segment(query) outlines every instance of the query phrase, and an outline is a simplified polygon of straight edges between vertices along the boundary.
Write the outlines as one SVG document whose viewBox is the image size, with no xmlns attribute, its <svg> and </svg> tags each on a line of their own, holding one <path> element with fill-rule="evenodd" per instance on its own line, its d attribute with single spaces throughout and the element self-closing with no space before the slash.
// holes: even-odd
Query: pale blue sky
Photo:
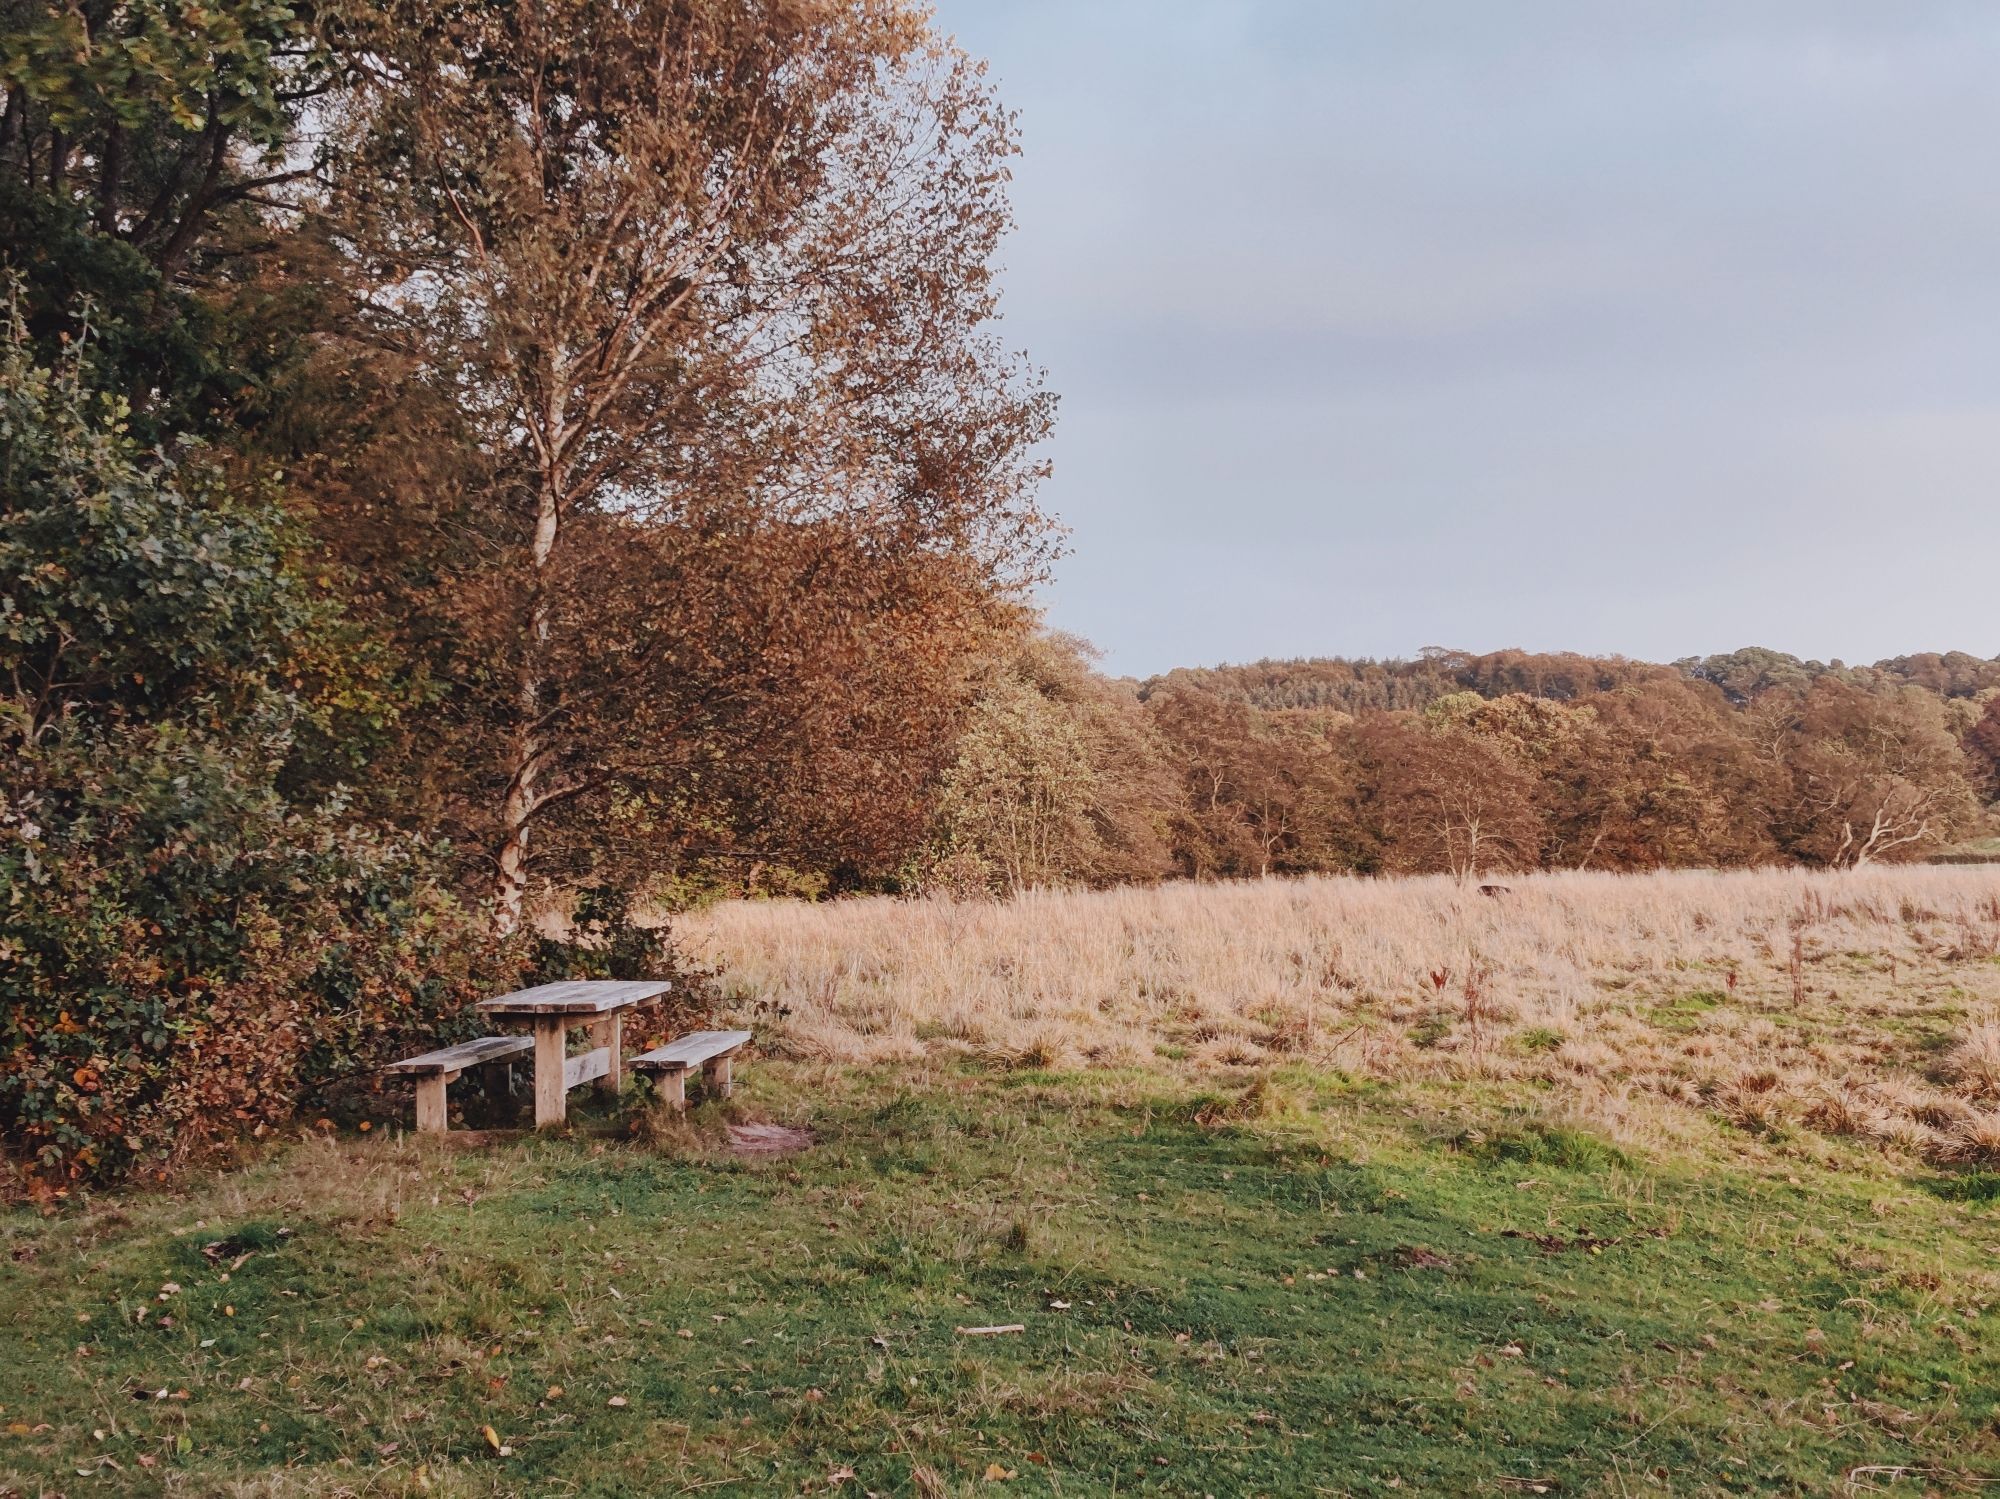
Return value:
<svg viewBox="0 0 2000 1499">
<path fill-rule="evenodd" d="M 1965 0 L 940 0 L 940 23 L 989 63 L 1024 135 L 1006 274 L 1006 337 L 1045 365 L 1063 401 L 1046 499 L 1074 531 L 1049 602 L 1052 622 L 1099 643 L 1116 671 L 1304 654 L 1410 654 L 1424 646 L 1570 648 L 1662 659 L 1754 643 L 1852 661 L 1923 649 L 2000 650 L 2000 3 Z"/>
</svg>

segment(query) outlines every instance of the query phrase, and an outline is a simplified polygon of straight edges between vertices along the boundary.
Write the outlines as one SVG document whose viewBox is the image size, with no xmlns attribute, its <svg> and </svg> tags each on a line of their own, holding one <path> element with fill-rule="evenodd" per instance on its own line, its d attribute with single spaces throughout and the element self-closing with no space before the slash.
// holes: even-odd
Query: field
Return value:
<svg viewBox="0 0 2000 1499">
<path fill-rule="evenodd" d="M 1292 1059 L 1378 1082 L 1479 1084 L 1545 1116 L 1590 1122 L 1630 1145 L 1668 1147 L 1712 1138 L 1716 1118 L 1757 1133 L 1799 1122 L 1934 1159 L 1982 1160 L 2000 1143 L 2000 869 L 1935 867 L 1824 874 L 1792 872 L 1529 876 L 1490 896 L 1447 880 L 1268 882 L 1031 896 L 1003 905 L 886 901 L 722 906 L 684 929 L 744 997 L 788 1002 L 784 1042 L 795 1054 L 848 1063 L 957 1060 L 1000 1067 L 1165 1068 L 1196 1079 Z"/>
<path fill-rule="evenodd" d="M 398 1135 L 392 1108 L 168 1194 L 133 1194 L 0 1219 L 0 1493 L 237 1495 L 859 1493 L 1461 1494 L 1975 1493 L 2000 1472 L 2000 871 L 1966 867 L 1807 875 L 1536 878 L 1492 898 L 1443 883 L 1310 882 L 1043 896 L 995 907 L 898 902 L 720 907 L 686 924 L 766 1038 L 735 1099 L 661 1128 L 631 1099 L 563 1138 L 444 1148 Z M 809 1128 L 812 1148 L 769 1158 L 730 1150 L 731 1120 Z"/>
</svg>

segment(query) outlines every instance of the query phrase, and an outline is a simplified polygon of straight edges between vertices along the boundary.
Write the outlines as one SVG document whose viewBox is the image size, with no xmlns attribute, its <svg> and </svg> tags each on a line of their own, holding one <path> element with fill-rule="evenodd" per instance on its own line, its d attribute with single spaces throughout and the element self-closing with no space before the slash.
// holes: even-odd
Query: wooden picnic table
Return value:
<svg viewBox="0 0 2000 1499">
<path fill-rule="evenodd" d="M 672 985 L 664 981 L 569 981 L 541 985 L 478 1003 L 478 1009 L 495 1021 L 531 1023 L 534 1037 L 534 1090 L 536 1127 L 559 1125 L 565 1120 L 568 1089 L 595 1078 L 606 1091 L 618 1092 L 623 1080 L 623 1012 L 668 992 Z M 566 1035 L 570 1026 L 588 1025 L 594 1049 L 573 1057 L 566 1056 Z"/>
</svg>

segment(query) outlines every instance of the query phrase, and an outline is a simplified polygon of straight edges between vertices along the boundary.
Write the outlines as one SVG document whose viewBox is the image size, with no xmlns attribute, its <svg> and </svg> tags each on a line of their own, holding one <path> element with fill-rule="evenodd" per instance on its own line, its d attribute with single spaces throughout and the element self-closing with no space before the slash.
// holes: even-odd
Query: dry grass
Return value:
<svg viewBox="0 0 2000 1499">
<path fill-rule="evenodd" d="M 723 970 L 734 994 L 790 1009 L 773 1039 L 794 1054 L 844 1063 L 972 1057 L 1005 1067 L 1129 1066 L 1246 1067 L 1304 1059 L 1366 1078 L 1523 1082 L 1629 1139 L 1718 1117 L 1759 1135 L 1801 1126 L 1948 1159 L 1994 1160 L 2000 1144 L 2000 869 L 1974 866 L 1807 872 L 1564 874 L 1516 878 L 1497 899 L 1443 880 L 1322 879 L 1030 895 L 1000 904 L 874 899 L 825 904 L 732 902 L 683 920 L 680 935 Z"/>
</svg>

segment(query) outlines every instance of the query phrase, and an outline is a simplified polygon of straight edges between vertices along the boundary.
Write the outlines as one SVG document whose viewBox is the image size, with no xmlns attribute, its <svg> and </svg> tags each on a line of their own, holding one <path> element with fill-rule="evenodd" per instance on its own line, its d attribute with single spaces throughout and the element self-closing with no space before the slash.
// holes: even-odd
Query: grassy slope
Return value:
<svg viewBox="0 0 2000 1499">
<path fill-rule="evenodd" d="M 314 1142 L 171 1199 L 132 1198 L 54 1220 L 6 1217 L 0 1276 L 0 1493 L 627 1494 L 822 1490 L 851 1467 L 847 1494 L 975 1491 L 1066 1493 L 1659 1492 L 1828 1492 L 1847 1471 L 1880 1492 L 1947 1492 L 2000 1471 L 2000 1205 L 1943 1201 L 1868 1151 L 1803 1136 L 1787 1146 L 1719 1132 L 1707 1159 L 1628 1161 L 1589 1137 L 1536 1127 L 1470 1086 L 1358 1085 L 1298 1069 L 1201 1097 L 1160 1075 L 822 1072 L 769 1063 L 750 1067 L 738 1108 L 809 1118 L 823 1144 L 789 1161 L 721 1159 L 694 1132 L 651 1146 L 578 1139 L 445 1152 L 382 1138 Z M 224 1282 L 200 1246 L 223 1237 L 266 1247 Z M 1620 1241 L 1555 1250 L 1503 1230 Z M 954 1327 L 1019 1321 L 1025 1334 L 969 1339 Z"/>
</svg>

